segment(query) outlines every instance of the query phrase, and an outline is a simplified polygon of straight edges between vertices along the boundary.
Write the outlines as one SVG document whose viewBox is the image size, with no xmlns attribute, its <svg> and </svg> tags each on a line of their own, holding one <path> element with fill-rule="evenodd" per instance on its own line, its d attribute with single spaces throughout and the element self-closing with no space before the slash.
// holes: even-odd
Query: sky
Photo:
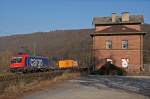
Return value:
<svg viewBox="0 0 150 99">
<path fill-rule="evenodd" d="M 72 29 L 76 29 L 93 28 L 92 23 L 92 21 L 93 17 L 100 16 L 111 16 L 112 11 L 117 13 L 117 15 L 121 15 L 122 12 L 127 11 L 128 11 L 130 15 L 138 14 L 143 15 L 145 19 L 145 23 L 150 23 L 150 0 L 0 0 L 0 36 L 12 35 L 17 34 L 23 34 L 37 32 L 46 32 L 56 30 Z"/>
</svg>

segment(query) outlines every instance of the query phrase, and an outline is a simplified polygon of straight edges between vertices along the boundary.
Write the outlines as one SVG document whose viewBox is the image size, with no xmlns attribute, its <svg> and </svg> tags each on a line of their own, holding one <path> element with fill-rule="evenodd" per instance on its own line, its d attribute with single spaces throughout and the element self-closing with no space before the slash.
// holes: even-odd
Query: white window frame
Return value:
<svg viewBox="0 0 150 99">
<path fill-rule="evenodd" d="M 124 49 L 128 49 L 128 40 L 122 40 L 121 45 L 123 50 Z"/>
<path fill-rule="evenodd" d="M 106 40 L 105 48 L 108 49 L 112 49 L 112 40 Z"/>
</svg>

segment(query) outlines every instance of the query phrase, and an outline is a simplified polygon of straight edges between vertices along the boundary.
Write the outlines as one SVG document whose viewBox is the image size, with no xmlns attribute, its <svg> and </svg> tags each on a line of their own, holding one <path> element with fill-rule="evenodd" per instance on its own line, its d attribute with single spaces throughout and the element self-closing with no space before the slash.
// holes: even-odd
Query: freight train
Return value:
<svg viewBox="0 0 150 99">
<path fill-rule="evenodd" d="M 23 73 L 29 72 L 44 71 L 56 70 L 63 69 L 78 68 L 78 64 L 77 61 L 73 60 L 61 60 L 57 61 L 55 65 L 54 64 L 50 64 L 52 63 L 48 61 L 50 60 L 46 57 L 38 56 L 31 56 L 27 54 L 19 54 L 16 56 L 12 57 L 11 62 L 9 67 L 11 72 L 25 72 Z"/>
</svg>

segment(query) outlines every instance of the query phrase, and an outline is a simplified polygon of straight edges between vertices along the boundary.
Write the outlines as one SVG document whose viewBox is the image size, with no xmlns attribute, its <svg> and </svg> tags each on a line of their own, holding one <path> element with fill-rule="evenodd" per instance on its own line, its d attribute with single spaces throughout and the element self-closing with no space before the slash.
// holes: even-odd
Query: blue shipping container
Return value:
<svg viewBox="0 0 150 99">
<path fill-rule="evenodd" d="M 27 57 L 26 61 L 26 65 L 27 67 L 36 68 L 47 68 L 49 65 L 48 58 L 44 57 Z"/>
</svg>

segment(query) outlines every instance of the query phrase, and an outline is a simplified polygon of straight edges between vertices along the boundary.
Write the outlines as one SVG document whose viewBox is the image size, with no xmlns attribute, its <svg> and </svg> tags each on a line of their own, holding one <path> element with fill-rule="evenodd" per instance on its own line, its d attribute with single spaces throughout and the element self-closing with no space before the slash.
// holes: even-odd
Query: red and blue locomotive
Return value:
<svg viewBox="0 0 150 99">
<path fill-rule="evenodd" d="M 45 71 L 50 70 L 52 66 L 49 64 L 49 61 L 47 57 L 37 56 L 30 56 L 27 54 L 18 54 L 17 56 L 13 57 L 12 56 L 10 67 L 10 71 L 14 72 L 18 72 L 16 71 L 20 72 L 35 71 Z"/>
</svg>

